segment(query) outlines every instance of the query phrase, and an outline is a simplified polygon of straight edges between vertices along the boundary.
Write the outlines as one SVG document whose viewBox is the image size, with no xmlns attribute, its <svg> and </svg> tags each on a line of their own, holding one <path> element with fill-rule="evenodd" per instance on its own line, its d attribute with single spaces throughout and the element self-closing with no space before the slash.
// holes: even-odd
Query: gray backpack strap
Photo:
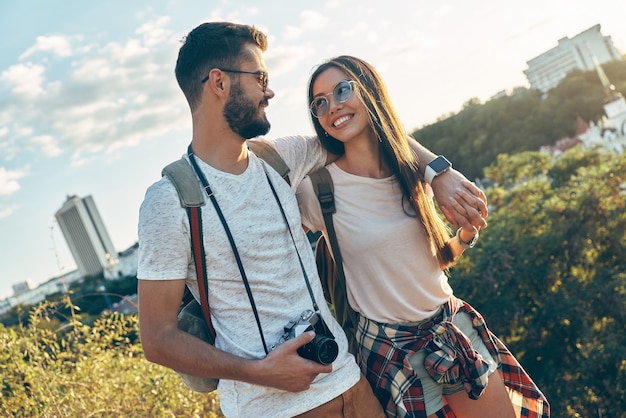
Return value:
<svg viewBox="0 0 626 418">
<path fill-rule="evenodd" d="M 199 207 L 205 205 L 205 201 L 202 189 L 199 184 L 198 180 L 189 162 L 183 158 L 173 162 L 163 168 L 162 173 L 163 176 L 167 176 L 173 183 L 178 193 L 182 207 Z"/>
<path fill-rule="evenodd" d="M 282 178 L 286 180 L 289 185 L 290 181 L 288 176 L 290 169 L 271 143 L 259 140 L 260 141 L 248 141 L 247 144 L 249 149 L 256 155 L 270 165 L 273 169 L 279 173 Z"/>
<path fill-rule="evenodd" d="M 325 166 L 309 174 L 309 177 L 312 183 L 316 197 L 318 197 L 322 210 L 322 214 L 331 213 L 335 213 L 336 211 L 334 203 L 334 187 L 332 178 Z"/>
<path fill-rule="evenodd" d="M 342 258 L 333 222 L 333 215 L 336 211 L 334 197 L 334 188 L 331 175 L 326 168 L 322 168 L 309 174 L 314 190 L 320 204 L 328 236 L 329 242 L 326 241 L 323 235 L 319 237 L 315 250 L 315 256 L 317 268 L 327 301 L 333 305 L 336 318 L 344 330 L 348 338 L 349 350 L 352 354 L 357 355 L 358 347 L 355 334 L 359 319 L 357 314 L 350 306 L 347 297 L 346 283 Z M 333 253 L 334 261 L 329 251 L 329 246 Z"/>
</svg>

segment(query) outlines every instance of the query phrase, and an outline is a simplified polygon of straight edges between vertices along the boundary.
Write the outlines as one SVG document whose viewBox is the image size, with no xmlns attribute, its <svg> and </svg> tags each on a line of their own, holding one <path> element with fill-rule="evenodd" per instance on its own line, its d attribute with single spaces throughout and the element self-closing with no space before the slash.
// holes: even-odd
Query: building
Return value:
<svg viewBox="0 0 626 418">
<path fill-rule="evenodd" d="M 55 216 L 72 254 L 80 273 L 84 276 L 90 276 L 109 271 L 118 262 L 117 254 L 92 197 L 88 196 L 82 199 L 74 195 L 68 197 L 65 203 L 57 212 Z"/>
<path fill-rule="evenodd" d="M 67 293 L 69 288 L 75 283 L 83 280 L 84 276 L 78 269 L 60 276 L 52 278 L 36 287 L 31 280 L 29 280 L 13 285 L 14 294 L 6 299 L 0 301 L 0 315 L 4 315 L 16 306 L 33 306 L 45 300 L 51 295 L 61 293 Z M 136 276 L 138 259 L 138 243 L 132 244 L 132 246 L 118 254 L 118 262 L 112 263 L 104 272 L 104 278 L 113 280 L 130 276 Z M 112 307 L 114 311 L 125 313 L 129 313 L 136 312 L 136 296 L 124 297 L 124 303 L 114 304 Z"/>
<path fill-rule="evenodd" d="M 27 279 L 27 280 L 12 285 L 12 289 L 14 293 L 15 294 L 19 294 L 27 292 L 30 290 L 34 289 L 36 287 L 32 279 Z"/>
<path fill-rule="evenodd" d="M 593 56 L 595 56 L 600 64 L 615 60 L 623 60 L 620 52 L 616 49 L 610 36 L 603 36 L 601 32 L 601 26 L 598 24 L 571 38 L 565 37 L 559 40 L 557 46 L 528 61 L 528 67 L 524 72 L 532 88 L 537 89 L 545 93 L 556 86 L 571 71 L 577 69 L 584 71 L 592 70 L 596 67 Z"/>
<path fill-rule="evenodd" d="M 24 306 L 33 306 L 45 300 L 48 296 L 59 293 L 66 293 L 72 283 L 82 280 L 83 276 L 76 270 L 58 277 L 55 277 L 35 287 L 30 280 L 13 286 L 14 294 L 0 302 L 0 315 L 3 315 L 14 307 L 19 305 Z"/>
</svg>

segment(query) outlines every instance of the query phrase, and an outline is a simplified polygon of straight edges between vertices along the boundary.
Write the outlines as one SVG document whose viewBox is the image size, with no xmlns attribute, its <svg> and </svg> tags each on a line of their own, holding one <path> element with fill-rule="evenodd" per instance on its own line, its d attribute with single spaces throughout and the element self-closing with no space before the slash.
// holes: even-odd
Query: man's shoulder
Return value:
<svg viewBox="0 0 626 418">
<path fill-rule="evenodd" d="M 166 202 L 175 202 L 179 204 L 180 199 L 179 198 L 175 187 L 171 180 L 166 176 L 162 176 L 161 178 L 150 185 L 146 190 L 144 198 L 143 205 L 150 204 L 162 204 Z"/>
</svg>

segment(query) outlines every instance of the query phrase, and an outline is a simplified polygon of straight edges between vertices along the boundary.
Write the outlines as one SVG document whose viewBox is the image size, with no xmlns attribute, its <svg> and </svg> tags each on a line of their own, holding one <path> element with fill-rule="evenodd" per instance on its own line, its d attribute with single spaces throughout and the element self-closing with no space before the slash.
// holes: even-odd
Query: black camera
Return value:
<svg viewBox="0 0 626 418">
<path fill-rule="evenodd" d="M 298 348 L 298 353 L 301 357 L 312 360 L 324 365 L 330 364 L 337 358 L 338 352 L 338 346 L 333 335 L 327 327 L 319 313 L 309 310 L 305 310 L 298 318 L 289 322 L 284 328 L 284 333 L 275 345 L 270 348 L 273 350 L 284 342 L 297 337 L 303 333 L 311 330 L 315 331 L 316 335 L 312 341 Z"/>
</svg>

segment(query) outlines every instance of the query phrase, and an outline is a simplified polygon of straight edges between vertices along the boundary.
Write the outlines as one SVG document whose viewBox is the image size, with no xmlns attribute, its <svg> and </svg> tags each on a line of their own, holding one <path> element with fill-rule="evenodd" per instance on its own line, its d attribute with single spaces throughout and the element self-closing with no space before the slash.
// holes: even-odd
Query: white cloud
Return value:
<svg viewBox="0 0 626 418">
<path fill-rule="evenodd" d="M 72 53 L 72 49 L 70 41 L 67 37 L 55 35 L 57 36 L 38 36 L 36 39 L 36 43 L 19 56 L 20 61 L 21 60 L 41 51 L 45 52 L 49 51 L 60 57 L 69 57 Z"/>
<path fill-rule="evenodd" d="M 309 33 L 321 30 L 325 28 L 329 20 L 326 16 L 319 12 L 310 10 L 303 10 L 300 14 L 300 21 L 297 26 L 289 25 L 285 28 L 283 35 L 285 41 L 292 41 L 300 37 L 304 32 Z"/>
<path fill-rule="evenodd" d="M 0 196 L 4 195 L 4 196 L 13 194 L 20 189 L 20 186 L 18 180 L 26 175 L 28 173 L 21 171 L 7 171 L 4 167 L 0 167 Z"/>
<path fill-rule="evenodd" d="M 289 72 L 295 68 L 303 62 L 306 62 L 306 59 L 314 54 L 315 50 L 310 45 L 302 44 L 301 45 L 287 46 L 281 45 L 268 50 L 265 56 L 266 63 L 270 72 L 270 79 Z"/>
<path fill-rule="evenodd" d="M 58 145 L 56 141 L 52 136 L 46 135 L 32 137 L 32 141 L 36 148 L 42 152 L 49 157 L 54 157 L 60 155 L 62 152 Z"/>
<path fill-rule="evenodd" d="M 14 213 L 17 210 L 18 206 L 16 205 L 10 205 L 8 206 L 0 205 L 0 219 L 7 217 Z"/>
<path fill-rule="evenodd" d="M 0 81 L 3 81 L 12 86 L 11 90 L 16 95 L 36 96 L 42 93 L 43 91 L 42 85 L 44 80 L 43 75 L 45 71 L 45 67 L 38 64 L 27 63 L 23 64 L 17 64 L 10 67 L 0 74 Z"/>
<path fill-rule="evenodd" d="M 166 41 L 171 38 L 172 30 L 166 29 L 166 25 L 170 22 L 170 17 L 161 17 L 155 21 L 144 24 L 137 29 L 136 33 L 142 36 L 144 44 L 148 47 L 152 47 Z"/>
<path fill-rule="evenodd" d="M 103 44 L 76 44 L 71 62 L 67 59 L 56 63 L 70 69 L 57 73 L 46 73 L 49 63 L 45 60 L 14 65 L 0 74 L 0 101 L 10 104 L 0 107 L 0 138 L 11 139 L 0 144 L 0 159 L 7 160 L 16 155 L 17 150 L 37 152 L 49 157 L 58 155 L 69 150 L 73 156 L 74 164 L 79 164 L 92 156 L 127 146 L 134 146 L 142 141 L 180 128 L 188 113 L 172 72 L 179 44 L 167 26 L 170 18 L 158 18 L 139 27 L 135 32 L 139 37 Z M 44 73 L 49 78 L 58 77 L 44 84 Z M 9 90 L 1 89 L 3 84 L 9 85 Z"/>
</svg>

